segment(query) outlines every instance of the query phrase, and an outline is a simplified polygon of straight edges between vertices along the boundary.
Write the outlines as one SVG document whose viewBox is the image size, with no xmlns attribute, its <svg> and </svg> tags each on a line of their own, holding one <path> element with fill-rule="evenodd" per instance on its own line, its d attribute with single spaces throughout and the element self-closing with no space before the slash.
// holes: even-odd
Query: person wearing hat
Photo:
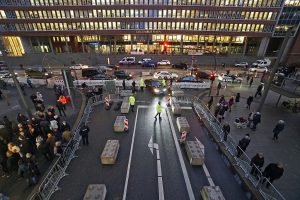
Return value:
<svg viewBox="0 0 300 200">
<path fill-rule="evenodd" d="M 284 127 L 284 121 L 283 120 L 279 120 L 274 129 L 273 130 L 274 135 L 273 136 L 273 140 L 278 140 L 278 136 L 281 131 L 283 131 Z"/>
<path fill-rule="evenodd" d="M 251 165 L 252 167 L 251 172 L 252 176 L 253 174 L 256 178 L 259 171 L 257 170 L 261 170 L 262 166 L 263 168 L 264 162 L 264 158 L 263 153 L 257 153 L 251 160 L 250 166 Z"/>
<path fill-rule="evenodd" d="M 245 153 L 246 149 L 249 145 L 250 141 L 251 141 L 250 136 L 251 135 L 247 134 L 239 141 L 237 148 L 237 157 L 239 158 L 243 153 L 244 151 Z"/>
<path fill-rule="evenodd" d="M 154 118 L 157 119 L 157 114 L 159 117 L 160 120 L 161 118 L 161 114 L 162 110 L 161 103 L 160 100 L 156 106 L 156 112 L 157 112 Z"/>
<path fill-rule="evenodd" d="M 268 188 L 273 181 L 280 178 L 283 174 L 284 171 L 283 166 L 281 162 L 277 163 L 270 163 L 265 169 L 263 173 L 264 178 L 262 183 L 263 185 L 267 178 L 270 181 L 268 182 L 267 183 L 266 188 Z"/>
</svg>

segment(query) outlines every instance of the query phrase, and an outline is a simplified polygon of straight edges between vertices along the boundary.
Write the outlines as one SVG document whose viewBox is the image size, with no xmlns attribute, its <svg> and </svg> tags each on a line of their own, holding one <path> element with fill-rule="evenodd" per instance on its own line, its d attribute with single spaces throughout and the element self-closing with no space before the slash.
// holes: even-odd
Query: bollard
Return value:
<svg viewBox="0 0 300 200">
<path fill-rule="evenodd" d="M 128 123 L 128 119 L 124 119 L 124 131 L 127 132 L 129 128 Z"/>
<path fill-rule="evenodd" d="M 180 143 L 183 144 L 184 144 L 186 140 L 187 132 L 185 131 L 184 130 L 181 134 L 181 136 Z"/>
</svg>

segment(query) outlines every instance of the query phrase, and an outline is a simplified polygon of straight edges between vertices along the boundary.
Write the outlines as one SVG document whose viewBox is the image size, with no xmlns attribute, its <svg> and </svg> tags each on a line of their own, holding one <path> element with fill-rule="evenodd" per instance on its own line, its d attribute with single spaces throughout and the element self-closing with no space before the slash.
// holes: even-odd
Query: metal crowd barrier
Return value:
<svg viewBox="0 0 300 200">
<path fill-rule="evenodd" d="M 233 138 L 229 134 L 226 139 L 228 140 L 224 141 L 224 134 L 223 129 L 221 124 L 202 101 L 196 97 L 191 95 L 185 95 L 180 94 L 173 97 L 175 97 L 179 103 L 188 104 L 192 104 L 195 111 L 199 118 L 206 121 L 209 127 L 211 134 L 213 134 L 216 139 L 216 143 L 222 143 L 225 147 L 226 150 L 232 157 L 236 162 L 234 165 L 238 166 L 242 171 L 244 173 L 243 177 L 249 180 L 262 196 L 265 200 L 285 200 L 282 194 L 276 189 L 272 183 L 270 183 L 268 179 L 264 178 L 261 170 L 257 166 L 253 166 L 257 173 L 255 177 L 251 173 L 252 167 L 250 164 L 251 160 L 249 156 L 241 149 L 242 154 L 238 159 L 237 154 L 237 145 Z M 263 183 L 263 181 L 270 185 L 269 189 L 266 189 Z"/>
</svg>

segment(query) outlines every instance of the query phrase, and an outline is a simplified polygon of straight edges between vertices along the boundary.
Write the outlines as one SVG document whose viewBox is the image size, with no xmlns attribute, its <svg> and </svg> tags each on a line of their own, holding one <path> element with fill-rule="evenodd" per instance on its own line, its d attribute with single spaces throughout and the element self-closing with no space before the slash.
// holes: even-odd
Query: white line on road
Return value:
<svg viewBox="0 0 300 200">
<path fill-rule="evenodd" d="M 138 105 L 136 113 L 134 126 L 132 139 L 130 151 L 128 164 L 126 177 L 124 189 L 123 196 L 123 200 L 126 200 L 127 191 L 128 185 L 129 176 L 131 164 L 132 157 L 133 147 L 135 138 L 135 134 L 136 130 L 137 118 L 140 105 L 139 107 Z"/>
<path fill-rule="evenodd" d="M 192 110 L 192 107 L 181 107 L 181 109 Z"/>
<path fill-rule="evenodd" d="M 157 169 L 158 177 L 162 177 L 161 164 L 160 160 L 157 160 Z"/>
<path fill-rule="evenodd" d="M 171 130 L 173 137 L 177 153 L 177 155 L 178 155 L 181 167 L 185 182 L 187 190 L 189 197 L 190 200 L 195 200 L 195 198 L 191 185 L 188 175 L 186 167 L 184 163 L 183 157 L 182 156 L 181 151 L 179 147 L 175 130 L 172 120 L 170 116 L 171 116 L 168 107 L 166 110 L 168 119 L 169 121 L 170 127 L 171 125 Z"/>
<path fill-rule="evenodd" d="M 159 196 L 159 200 L 164 200 L 164 195 L 163 182 L 162 177 L 158 177 L 158 184 Z"/>
</svg>

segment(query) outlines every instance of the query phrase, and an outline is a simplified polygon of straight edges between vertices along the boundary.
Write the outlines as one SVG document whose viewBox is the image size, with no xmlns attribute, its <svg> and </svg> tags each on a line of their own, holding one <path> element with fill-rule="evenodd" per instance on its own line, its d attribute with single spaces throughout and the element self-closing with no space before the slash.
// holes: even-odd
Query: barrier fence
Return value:
<svg viewBox="0 0 300 200">
<path fill-rule="evenodd" d="M 210 111 L 204 103 L 198 98 L 191 95 L 180 95 L 175 97 L 179 103 L 192 104 L 195 111 L 199 118 L 206 123 L 207 128 L 210 129 L 210 132 L 214 137 L 217 143 L 222 143 L 225 147 L 226 151 L 231 155 L 235 162 L 234 164 L 240 168 L 243 173 L 243 178 L 247 179 L 257 190 L 261 195 L 265 199 L 270 200 L 268 199 L 277 200 L 285 200 L 282 194 L 276 189 L 272 183 L 270 183 L 268 179 L 264 178 L 261 170 L 255 166 L 250 165 L 251 160 L 249 156 L 241 149 L 240 150 L 242 153 L 241 157 L 237 158 L 237 148 L 239 148 L 233 138 L 229 134 L 226 139 L 228 140 L 224 141 L 224 134 L 222 126 L 216 118 Z M 266 189 L 264 182 L 267 184 L 270 184 L 269 189 Z M 253 171 L 257 172 L 257 175 L 253 176 L 252 168 L 253 166 Z"/>
</svg>

